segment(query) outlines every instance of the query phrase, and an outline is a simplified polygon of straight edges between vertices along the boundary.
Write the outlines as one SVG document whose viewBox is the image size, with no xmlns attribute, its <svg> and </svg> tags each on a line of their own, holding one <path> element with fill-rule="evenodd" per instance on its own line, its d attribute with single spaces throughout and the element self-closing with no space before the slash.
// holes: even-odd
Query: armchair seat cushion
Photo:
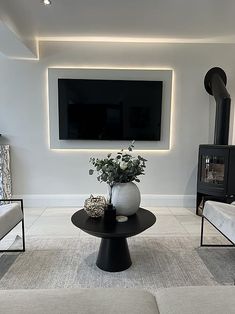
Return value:
<svg viewBox="0 0 235 314">
<path fill-rule="evenodd" d="M 235 206 L 230 204 L 212 201 L 207 201 L 205 204 L 203 211 L 203 216 L 206 218 L 216 227 L 226 236 L 234 243 L 235 243 Z"/>
<path fill-rule="evenodd" d="M 13 228 L 23 219 L 23 214 L 20 205 L 17 203 L 9 203 L 11 204 L 1 205 L 0 206 L 0 239 L 1 239 Z"/>
</svg>

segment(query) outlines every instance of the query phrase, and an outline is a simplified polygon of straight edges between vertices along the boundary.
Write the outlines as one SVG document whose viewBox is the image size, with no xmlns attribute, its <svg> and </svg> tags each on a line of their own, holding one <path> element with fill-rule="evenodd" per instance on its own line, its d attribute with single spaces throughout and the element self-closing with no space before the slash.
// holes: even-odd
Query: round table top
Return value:
<svg viewBox="0 0 235 314">
<path fill-rule="evenodd" d="M 125 238 L 133 236 L 138 234 L 142 232 L 150 227 L 156 222 L 156 218 L 154 214 L 147 210 L 140 207 L 136 214 L 128 217 L 128 221 L 124 222 L 116 222 L 112 225 L 104 224 L 103 217 L 97 218 L 93 218 L 89 217 L 83 209 L 80 210 L 73 214 L 71 218 L 72 223 L 79 228 L 85 232 L 94 236 L 102 238 Z"/>
</svg>

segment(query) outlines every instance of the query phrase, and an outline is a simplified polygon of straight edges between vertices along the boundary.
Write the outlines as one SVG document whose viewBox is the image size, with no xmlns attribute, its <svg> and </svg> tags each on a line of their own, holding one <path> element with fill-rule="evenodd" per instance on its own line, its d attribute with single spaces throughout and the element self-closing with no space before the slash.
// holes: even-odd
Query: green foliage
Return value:
<svg viewBox="0 0 235 314">
<path fill-rule="evenodd" d="M 133 150 L 134 146 L 134 140 L 128 148 L 126 153 L 123 149 L 114 156 L 113 158 L 111 153 L 109 153 L 106 158 L 102 159 L 95 158 L 93 157 L 89 159 L 98 174 L 97 178 L 99 182 L 105 182 L 112 187 L 116 183 L 123 183 L 135 181 L 140 183 L 140 181 L 137 177 L 140 175 L 144 175 L 144 169 L 146 166 L 146 162 L 147 160 L 140 156 L 135 157 L 130 154 Z M 88 174 L 92 175 L 94 173 L 94 169 L 90 169 Z"/>
</svg>

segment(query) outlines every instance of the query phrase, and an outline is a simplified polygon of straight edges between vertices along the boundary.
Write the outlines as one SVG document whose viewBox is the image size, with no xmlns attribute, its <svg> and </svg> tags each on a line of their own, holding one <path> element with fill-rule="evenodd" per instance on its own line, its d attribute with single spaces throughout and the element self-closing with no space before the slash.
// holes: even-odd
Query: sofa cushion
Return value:
<svg viewBox="0 0 235 314">
<path fill-rule="evenodd" d="M 0 206 L 0 239 L 6 235 L 14 226 L 22 220 L 23 216 L 23 214 L 20 205 L 17 203 L 9 203 L 11 204 L 1 205 Z"/>
<path fill-rule="evenodd" d="M 156 298 L 160 314 L 220 314 L 224 313 L 229 314 L 235 313 L 235 286 L 216 286 L 212 287 L 204 286 L 202 287 L 183 287 L 160 289 L 157 293 Z"/>
<path fill-rule="evenodd" d="M 77 289 L 60 289 L 38 290 L 0 290 L 0 313 L 9 314 L 91 314 L 125 314 L 129 313 L 134 314 L 159 314 L 156 303 L 155 297 L 151 294 L 145 291 L 134 289 L 81 289 L 75 288 Z"/>
<path fill-rule="evenodd" d="M 228 204 L 219 202 L 211 201 L 207 201 L 205 204 L 203 211 L 203 215 L 212 223 L 234 243 L 235 243 L 235 206 L 233 205 Z"/>
</svg>

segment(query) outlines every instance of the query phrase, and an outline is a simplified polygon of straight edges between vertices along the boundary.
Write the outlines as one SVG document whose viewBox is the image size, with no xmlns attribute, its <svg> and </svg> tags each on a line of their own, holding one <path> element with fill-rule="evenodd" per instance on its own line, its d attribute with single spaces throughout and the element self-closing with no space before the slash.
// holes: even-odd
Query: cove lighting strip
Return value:
<svg viewBox="0 0 235 314">
<path fill-rule="evenodd" d="M 217 37 L 213 38 L 176 38 L 154 37 L 139 37 L 105 36 L 62 36 L 46 37 L 40 36 L 35 38 L 41 42 L 86 42 L 95 43 L 99 42 L 104 43 L 145 43 L 149 44 L 162 43 L 183 43 L 181 44 L 188 43 L 217 43 Z"/>
<path fill-rule="evenodd" d="M 172 71 L 172 78 L 171 95 L 170 116 L 169 149 L 135 149 L 136 152 L 167 153 L 172 149 L 174 122 L 173 120 L 175 104 L 174 106 L 175 96 L 175 74 L 173 68 L 159 67 L 157 68 L 151 67 L 97 67 L 81 66 L 77 67 L 67 66 L 69 67 L 63 66 L 54 66 L 47 68 L 46 75 L 46 101 L 47 123 L 47 141 L 49 150 L 56 152 L 61 152 L 65 153 L 76 152 L 74 153 L 81 152 L 116 152 L 120 150 L 119 148 L 115 149 L 111 149 L 109 148 L 105 149 L 95 148 L 51 148 L 50 137 L 50 128 L 49 105 L 49 68 L 62 69 L 80 69 L 85 70 L 83 69 L 92 70 L 136 70 L 155 71 L 168 70 Z"/>
</svg>

